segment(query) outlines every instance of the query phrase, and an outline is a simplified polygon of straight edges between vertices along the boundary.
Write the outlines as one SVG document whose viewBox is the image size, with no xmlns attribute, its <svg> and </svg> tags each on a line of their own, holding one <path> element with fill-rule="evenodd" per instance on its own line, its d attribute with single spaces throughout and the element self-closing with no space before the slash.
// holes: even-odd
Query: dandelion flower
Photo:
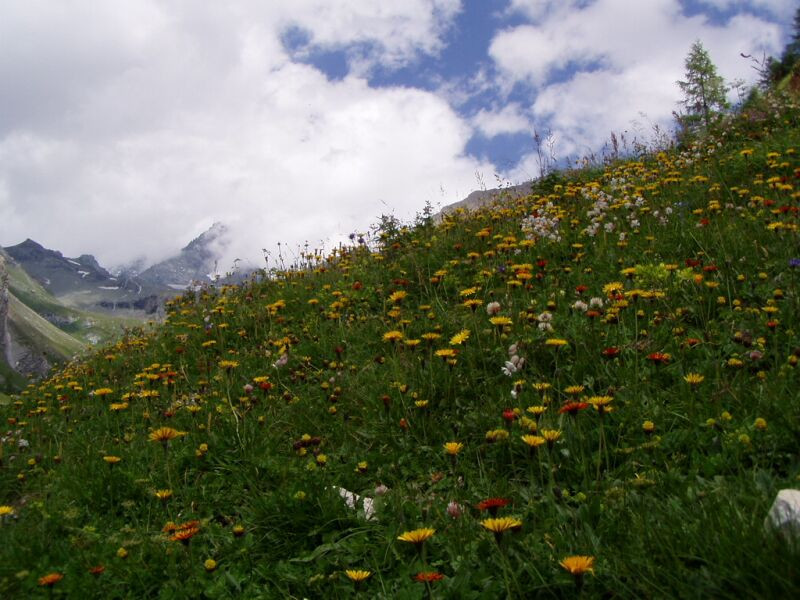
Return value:
<svg viewBox="0 0 800 600">
<path fill-rule="evenodd" d="M 450 345 L 461 345 L 469 339 L 471 331 L 467 329 L 464 329 L 453 336 L 450 340 Z"/>
<path fill-rule="evenodd" d="M 567 557 L 560 561 L 560 565 L 571 574 L 575 576 L 579 576 L 584 574 L 587 572 L 594 573 L 594 557 L 590 556 L 577 555 Z"/>
<path fill-rule="evenodd" d="M 696 387 L 697 386 L 704 381 L 705 377 L 703 375 L 695 373 L 689 373 L 683 377 L 684 381 L 692 387 Z"/>
<path fill-rule="evenodd" d="M 433 536 L 435 532 L 435 529 L 429 528 L 421 528 L 414 530 L 405 532 L 396 538 L 399 539 L 397 540 L 411 543 L 417 545 L 421 544 Z"/>
<path fill-rule="evenodd" d="M 460 453 L 464 446 L 464 444 L 460 442 L 448 442 L 443 445 L 446 454 L 453 456 L 455 456 Z"/>
<path fill-rule="evenodd" d="M 207 572 L 211 572 L 215 570 L 217 567 L 217 562 L 213 559 L 209 558 L 204 561 L 204 568 Z"/>
<path fill-rule="evenodd" d="M 0 518 L 6 517 L 14 514 L 15 513 L 14 508 L 8 505 L 0 505 Z"/>
<path fill-rule="evenodd" d="M 537 435 L 522 435 L 521 438 L 524 443 L 532 450 L 534 450 L 542 445 L 546 443 L 546 441 L 544 437 Z"/>
<path fill-rule="evenodd" d="M 174 439 L 187 435 L 187 432 L 182 432 L 170 427 L 161 427 L 151 432 L 148 437 L 149 441 L 160 442 L 166 445 L 169 442 Z"/>
<path fill-rule="evenodd" d="M 385 342 L 396 342 L 402 340 L 404 336 L 402 332 L 396 330 L 392 330 L 383 334 L 382 339 Z"/>
<path fill-rule="evenodd" d="M 372 572 L 367 570 L 353 570 L 349 569 L 345 571 L 346 576 L 352 581 L 356 583 L 360 583 L 372 576 Z"/>
<path fill-rule="evenodd" d="M 499 543 L 504 533 L 508 531 L 518 531 L 522 526 L 522 521 L 511 517 L 501 517 L 499 518 L 489 518 L 480 522 L 481 526 L 493 533 L 497 542 Z"/>
</svg>

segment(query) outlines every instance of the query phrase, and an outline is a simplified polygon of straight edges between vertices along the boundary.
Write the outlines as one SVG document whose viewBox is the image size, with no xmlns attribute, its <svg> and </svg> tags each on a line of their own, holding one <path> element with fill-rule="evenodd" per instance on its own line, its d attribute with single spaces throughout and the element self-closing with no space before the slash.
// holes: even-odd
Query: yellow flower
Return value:
<svg viewBox="0 0 800 600">
<path fill-rule="evenodd" d="M 345 571 L 346 576 L 351 580 L 357 583 L 363 582 L 371 576 L 373 572 L 366 570 L 349 570 L 349 569 Z"/>
<path fill-rule="evenodd" d="M 112 465 L 119 463 L 122 459 L 118 456 L 109 455 L 103 457 L 103 460 L 109 464 Z"/>
<path fill-rule="evenodd" d="M 763 430 L 762 431 L 767 429 L 767 423 L 765 419 L 760 417 L 755 419 L 754 423 L 754 427 L 759 430 Z"/>
<path fill-rule="evenodd" d="M 239 366 L 239 363 L 236 361 L 227 360 L 223 360 L 218 363 L 219 367 L 225 370 L 231 370 Z"/>
<path fill-rule="evenodd" d="M 486 432 L 485 437 L 486 441 L 490 443 L 494 443 L 508 439 L 509 435 L 508 431 L 504 429 L 494 429 Z"/>
<path fill-rule="evenodd" d="M 456 456 L 459 452 L 460 453 L 464 446 L 464 444 L 460 442 L 446 442 L 444 446 L 445 453 L 452 456 Z"/>
<path fill-rule="evenodd" d="M 99 388 L 101 389 L 94 390 L 93 394 L 96 396 L 103 397 L 105 396 L 113 393 L 113 390 L 110 388 Z"/>
<path fill-rule="evenodd" d="M 217 567 L 217 562 L 213 559 L 209 558 L 204 561 L 204 567 L 207 572 L 211 572 L 215 570 Z"/>
<path fill-rule="evenodd" d="M 559 347 L 564 346 L 568 344 L 567 340 L 559 338 L 550 338 L 545 341 L 545 346 L 555 347 Z"/>
<path fill-rule="evenodd" d="M 435 355 L 444 359 L 452 358 L 456 356 L 456 350 L 447 348 L 445 349 L 436 350 Z"/>
<path fill-rule="evenodd" d="M 169 499 L 173 496 L 173 491 L 170 489 L 160 489 L 162 490 L 157 490 L 154 494 L 156 498 L 162 501 L 165 501 Z"/>
<path fill-rule="evenodd" d="M 501 534 L 509 530 L 519 530 L 522 526 L 522 521 L 511 517 L 500 517 L 498 518 L 489 518 L 480 522 L 481 526 L 497 535 Z"/>
<path fill-rule="evenodd" d="M 14 508 L 8 505 L 0 505 L 0 518 L 15 514 Z"/>
<path fill-rule="evenodd" d="M 149 441 L 160 442 L 165 444 L 172 440 L 182 436 L 187 435 L 187 432 L 182 432 L 170 427 L 161 427 L 151 432 L 148 437 Z"/>
<path fill-rule="evenodd" d="M 496 316 L 489 319 L 490 323 L 495 326 L 499 327 L 508 326 L 512 325 L 512 321 L 510 318 L 502 316 Z"/>
<path fill-rule="evenodd" d="M 398 303 L 402 301 L 407 295 L 407 291 L 399 290 L 392 293 L 389 297 L 390 302 L 394 303 Z"/>
<path fill-rule="evenodd" d="M 470 330 L 464 329 L 453 336 L 450 340 L 450 345 L 460 345 L 467 341 L 470 335 Z"/>
<path fill-rule="evenodd" d="M 434 535 L 436 529 L 428 528 L 421 528 L 414 530 L 405 532 L 397 537 L 398 540 L 415 544 L 421 544 Z"/>
<path fill-rule="evenodd" d="M 693 387 L 697 386 L 705 380 L 704 376 L 700 374 L 694 373 L 688 373 L 683 379 L 688 384 Z"/>
<path fill-rule="evenodd" d="M 594 557 L 578 555 L 564 558 L 559 564 L 572 575 L 576 576 L 580 576 L 587 572 L 594 573 Z"/>
<path fill-rule="evenodd" d="M 547 442 L 544 437 L 537 435 L 523 435 L 521 437 L 522 441 L 532 449 L 537 448 Z"/>
<path fill-rule="evenodd" d="M 546 441 L 549 447 L 552 447 L 554 443 L 560 439 L 561 435 L 561 431 L 559 430 L 544 429 L 540 431 L 541 435 Z"/>
<path fill-rule="evenodd" d="M 568 395 L 579 395 L 584 392 L 584 386 L 580 385 L 572 385 L 565 388 L 564 392 Z"/>
<path fill-rule="evenodd" d="M 395 330 L 393 330 L 388 332 L 384 333 L 382 338 L 384 342 L 394 342 L 402 340 L 404 336 L 402 332 Z"/>
</svg>

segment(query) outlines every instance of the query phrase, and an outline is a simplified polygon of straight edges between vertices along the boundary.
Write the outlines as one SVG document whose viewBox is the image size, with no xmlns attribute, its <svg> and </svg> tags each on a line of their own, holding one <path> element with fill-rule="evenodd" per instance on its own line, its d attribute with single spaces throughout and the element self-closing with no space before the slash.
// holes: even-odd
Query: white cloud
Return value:
<svg viewBox="0 0 800 600">
<path fill-rule="evenodd" d="M 72 2 L 68 11 L 43 0 L 5 1 L 0 11 L 0 35 L 5 49 L 0 58 L 0 79 L 12 84 L 0 90 L 0 211 L 0 242 L 6 245 L 31 237 L 70 256 L 93 251 L 106 266 L 144 255 L 153 260 L 169 255 L 216 220 L 231 224 L 234 242 L 224 262 L 237 257 L 259 261 L 261 248 L 273 248 L 278 240 L 293 246 L 365 229 L 383 211 L 409 218 L 428 201 L 448 203 L 462 198 L 475 187 L 474 172 L 493 169 L 462 154 L 472 130 L 441 97 L 425 91 L 398 87 L 374 89 L 355 74 L 333 82 L 315 68 L 293 62 L 280 41 L 289 26 L 308 31 L 313 45 L 344 49 L 348 44 L 371 43 L 374 60 L 384 64 L 410 64 L 422 53 L 436 53 L 441 47 L 441 37 L 461 4 L 454 0 L 415 0 L 391 5 L 367 0 L 339 1 L 204 3 L 163 3 L 154 1 Z"/>
<path fill-rule="evenodd" d="M 490 138 L 498 135 L 519 133 L 531 131 L 531 125 L 528 119 L 524 114 L 519 104 L 514 103 L 510 103 L 499 109 L 488 110 L 482 108 L 472 119 L 472 125 L 485 136 Z"/>
<path fill-rule="evenodd" d="M 532 21 L 498 33 L 492 41 L 490 53 L 499 70 L 498 87 L 509 92 L 515 84 L 530 89 L 531 101 L 525 108 L 540 129 L 545 122 L 555 133 L 558 156 L 583 155 L 599 150 L 611 131 L 633 130 L 635 120 L 668 127 L 680 96 L 676 81 L 684 76 L 684 59 L 695 39 L 702 40 L 723 77 L 730 81 L 738 77 L 751 82 L 758 76 L 740 53 L 756 55 L 778 53 L 781 47 L 781 30 L 778 24 L 749 13 L 740 13 L 723 24 L 714 24 L 704 15 L 686 16 L 678 0 L 649 0 L 645 2 L 630 2 L 626 0 L 599 0 L 574 4 L 568 11 L 556 3 L 517 0 L 512 4 Z M 639 137 L 647 133 L 648 125 L 644 125 Z M 531 162 L 523 158 L 521 165 Z"/>
</svg>

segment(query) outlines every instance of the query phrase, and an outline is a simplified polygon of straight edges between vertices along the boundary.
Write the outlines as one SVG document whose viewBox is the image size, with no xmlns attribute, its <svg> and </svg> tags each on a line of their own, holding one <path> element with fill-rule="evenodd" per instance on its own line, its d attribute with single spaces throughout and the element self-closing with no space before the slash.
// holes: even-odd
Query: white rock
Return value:
<svg viewBox="0 0 800 600">
<path fill-rule="evenodd" d="M 774 529 L 782 534 L 788 539 L 800 540 L 800 490 L 790 489 L 785 489 L 778 492 L 777 496 L 765 520 L 765 527 Z"/>
<path fill-rule="evenodd" d="M 359 501 L 362 501 L 365 518 L 370 521 L 374 516 L 375 510 L 373 499 L 366 496 L 362 497 L 342 487 L 338 487 L 337 490 L 339 494 L 343 499 L 348 507 L 354 510 L 357 510 Z"/>
</svg>

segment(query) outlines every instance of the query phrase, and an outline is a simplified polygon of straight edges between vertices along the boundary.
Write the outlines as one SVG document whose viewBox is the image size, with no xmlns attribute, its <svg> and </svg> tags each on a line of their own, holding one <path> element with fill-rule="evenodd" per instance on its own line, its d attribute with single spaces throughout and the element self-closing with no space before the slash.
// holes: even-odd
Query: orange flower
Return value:
<svg viewBox="0 0 800 600">
<path fill-rule="evenodd" d="M 64 575 L 58 572 L 54 572 L 43 576 L 38 579 L 39 586 L 47 587 L 51 587 L 63 579 Z"/>
</svg>

